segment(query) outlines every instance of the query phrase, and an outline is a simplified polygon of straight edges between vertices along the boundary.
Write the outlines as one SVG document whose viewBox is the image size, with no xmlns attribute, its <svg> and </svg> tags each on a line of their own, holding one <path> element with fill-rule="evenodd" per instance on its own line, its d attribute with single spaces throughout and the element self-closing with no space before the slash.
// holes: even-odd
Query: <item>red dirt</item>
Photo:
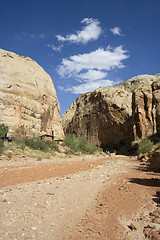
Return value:
<svg viewBox="0 0 160 240">
<path fill-rule="evenodd" d="M 65 178 L 70 180 L 70 186 L 77 186 L 75 180 L 83 178 L 81 187 L 84 187 L 83 196 L 85 200 L 80 203 L 79 197 L 82 195 L 82 191 L 77 187 L 76 192 L 76 196 L 70 194 L 70 201 L 77 201 L 80 206 L 79 210 L 73 205 L 73 215 L 70 214 L 63 204 L 68 204 L 70 203 L 60 203 L 63 209 L 64 215 L 58 215 L 54 223 L 57 224 L 57 229 L 54 224 L 53 234 L 50 235 L 49 225 L 47 224 L 43 233 L 47 232 L 48 237 L 38 235 L 32 238 L 31 232 L 26 233 L 24 228 L 24 234 L 28 234 L 26 238 L 20 239 L 28 239 L 69 240 L 81 240 L 85 239 L 94 240 L 138 240 L 149 239 L 160 240 L 160 222 L 159 195 L 157 195 L 160 185 L 160 174 L 147 171 L 147 165 L 138 161 L 134 158 L 120 157 L 116 156 L 115 158 L 104 158 L 96 160 L 82 161 L 75 161 L 59 163 L 46 163 L 40 162 L 36 165 L 29 164 L 25 165 L 20 163 L 18 166 L 11 166 L 1 167 L 0 170 L 2 173 L 0 179 L 0 185 L 5 193 L 6 192 L 8 198 L 6 201 L 3 197 L 3 203 L 7 202 L 11 195 L 5 187 L 10 185 L 13 192 L 18 188 L 13 188 L 15 184 L 20 184 L 21 188 L 25 190 L 24 182 L 33 182 L 37 180 L 51 179 L 50 184 L 53 184 L 52 178 L 69 175 Z M 92 184 L 92 181 L 97 181 L 97 187 L 98 191 L 96 197 L 89 192 L 85 191 L 86 184 Z M 8 233 L 10 237 L 7 238 L 4 231 L 0 239 L 17 239 L 12 237 L 19 234 L 21 230 L 18 232 L 19 225 L 13 227 L 12 231 L 17 233 Z M 52 216 L 50 209 L 49 214 L 45 215 L 48 219 L 48 224 Z M 115 164 L 118 164 L 119 159 L 121 163 L 114 173 Z M 56 195 L 60 190 L 54 190 L 54 193 L 46 193 L 52 195 Z M 42 213 L 37 212 L 38 219 L 43 218 Z M 7 214 L 9 207 L 5 206 L 4 214 Z M 63 188 L 66 180 L 60 180 Z M 153 222 L 157 224 L 155 230 L 152 226 Z M 45 207 L 43 202 L 36 206 Z M 123 162 L 127 169 L 124 173 Z M 64 189 L 64 196 L 69 191 Z M 101 185 L 98 185 L 101 177 L 102 181 Z M 38 193 L 34 192 L 35 198 Z M 18 204 L 18 194 L 16 200 Z M 92 176 L 92 168 L 94 172 Z M 72 176 L 76 176 L 72 180 Z M 46 221 L 42 224 L 46 225 Z M 106 179 L 105 174 L 108 174 Z M 34 207 L 30 206 L 31 210 Z M 11 207 L 10 212 L 13 212 Z M 21 213 L 22 217 L 25 214 Z M 28 224 L 25 228 L 28 229 Z M 80 213 L 82 210 L 83 214 Z"/>
<path fill-rule="evenodd" d="M 149 221 L 154 222 L 154 219 L 148 214 L 153 212 L 154 208 L 152 198 L 156 195 L 156 191 L 160 190 L 160 175 L 158 174 L 150 173 L 139 169 L 135 169 L 130 172 L 121 176 L 117 179 L 116 183 L 100 191 L 97 197 L 97 202 L 95 208 L 91 212 L 87 214 L 77 226 L 76 230 L 72 229 L 75 234 L 71 233 L 70 239 L 75 239 L 80 240 L 84 239 L 105 240 L 103 239 L 118 240 L 122 239 L 124 240 L 143 239 L 143 229 L 145 233 L 144 227 L 147 227 L 147 222 Z M 154 238 L 152 233 L 150 239 L 160 240 L 160 230 L 157 238 Z M 157 208 L 158 216 L 159 220 L 155 222 L 160 224 L 160 209 Z M 130 230 L 129 226 L 132 224 L 136 226 L 137 230 Z"/>
<path fill-rule="evenodd" d="M 98 159 L 100 160 L 85 162 L 79 162 L 59 163 L 60 164 L 52 163 L 47 164 L 41 163 L 43 164 L 39 163 L 38 165 L 25 165 L 13 166 L 1 167 L 0 170 L 2 173 L 0 177 L 0 187 L 4 187 L 6 186 L 18 184 L 28 182 L 49 178 L 60 176 L 62 176 L 75 173 L 79 171 L 84 171 L 88 169 L 90 169 L 98 165 L 100 165 L 104 163 L 104 159 Z"/>
</svg>

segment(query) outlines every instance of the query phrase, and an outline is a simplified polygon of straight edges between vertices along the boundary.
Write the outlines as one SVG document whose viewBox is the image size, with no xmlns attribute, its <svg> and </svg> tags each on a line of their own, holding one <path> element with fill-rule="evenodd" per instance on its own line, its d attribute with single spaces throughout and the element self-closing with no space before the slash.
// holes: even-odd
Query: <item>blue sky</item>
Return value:
<svg viewBox="0 0 160 240">
<path fill-rule="evenodd" d="M 99 86 L 107 87 L 116 85 L 118 83 L 140 74 L 155 74 L 160 72 L 160 0 L 98 0 L 57 0 L 1 0 L 0 19 L 0 48 L 15 52 L 21 55 L 28 56 L 35 60 L 50 74 L 57 92 L 58 99 L 60 103 L 61 114 L 68 109 L 71 104 L 80 94 L 88 91 L 92 91 Z"/>
</svg>

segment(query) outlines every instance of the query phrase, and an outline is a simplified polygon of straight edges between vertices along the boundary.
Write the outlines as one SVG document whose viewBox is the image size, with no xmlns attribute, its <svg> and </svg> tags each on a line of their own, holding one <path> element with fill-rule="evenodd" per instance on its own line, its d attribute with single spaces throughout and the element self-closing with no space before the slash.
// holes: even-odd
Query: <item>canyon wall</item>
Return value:
<svg viewBox="0 0 160 240">
<path fill-rule="evenodd" d="M 63 135 L 64 135 L 61 123 L 60 115 L 60 111 L 59 104 L 54 86 L 51 78 L 35 61 L 28 57 L 21 56 L 11 52 L 0 49 L 0 123 L 3 123 L 9 126 L 9 135 L 14 137 L 33 136 L 39 136 L 45 134 L 52 134 L 52 131 L 54 131 L 55 139 L 63 139 Z"/>
<path fill-rule="evenodd" d="M 109 87 L 107 88 L 101 87 L 92 92 L 83 94 L 73 102 L 69 109 L 63 114 L 62 119 L 63 128 L 65 133 L 73 133 L 78 136 L 82 136 L 88 139 L 92 143 L 99 145 L 104 144 L 124 142 L 131 142 L 154 134 L 160 131 L 160 73 L 155 75 L 140 75 L 131 79 L 127 80 L 120 84 L 114 87 Z"/>
</svg>

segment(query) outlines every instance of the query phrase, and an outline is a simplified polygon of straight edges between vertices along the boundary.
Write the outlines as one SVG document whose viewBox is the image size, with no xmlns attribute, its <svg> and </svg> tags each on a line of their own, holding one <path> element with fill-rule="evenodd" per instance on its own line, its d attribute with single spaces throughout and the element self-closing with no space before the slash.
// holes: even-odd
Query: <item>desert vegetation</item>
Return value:
<svg viewBox="0 0 160 240">
<path fill-rule="evenodd" d="M 4 125 L 5 124 L 0 124 L 0 153 L 1 155 L 4 151 L 4 141 L 6 136 L 8 132 L 8 126 Z"/>
<path fill-rule="evenodd" d="M 1 123 L 0 128 L 0 154 L 4 153 L 2 154 L 6 155 L 11 160 L 12 156 L 19 155 L 24 155 L 30 157 L 34 157 L 38 159 L 36 160 L 41 160 L 44 158 L 50 158 L 55 155 L 56 152 L 60 153 L 60 147 L 58 143 L 54 141 L 52 141 L 41 139 L 37 137 L 14 138 L 12 142 L 8 142 L 4 139 L 7 135 L 8 131 L 8 127 Z M 81 137 L 77 137 L 73 134 L 68 134 L 70 135 L 66 135 L 64 139 L 63 146 L 65 148 L 65 152 L 66 156 L 68 156 L 74 154 L 94 154 L 97 150 L 101 150 L 96 146 L 87 142 L 87 140 Z"/>
<path fill-rule="evenodd" d="M 58 153 L 62 152 L 59 150 L 63 148 L 63 153 L 68 156 L 75 154 L 93 154 L 97 151 L 102 151 L 102 149 L 93 144 L 88 143 L 87 139 L 82 137 L 78 137 L 74 134 L 69 134 L 65 136 L 61 147 L 57 142 L 41 139 L 37 137 L 26 137 L 18 139 L 14 137 L 12 142 L 6 142 L 6 138 L 8 131 L 8 126 L 4 125 L 5 124 L 0 124 L 0 154 L 4 154 L 10 159 L 15 155 L 24 155 L 30 157 L 34 157 L 41 161 L 44 158 L 50 158 L 55 155 L 56 151 Z M 159 143 L 156 144 L 148 138 L 139 140 L 138 144 L 137 155 L 144 156 L 157 147 Z M 103 149 L 112 151 L 110 152 L 116 151 L 117 153 L 123 148 L 127 149 L 127 145 L 121 143 L 117 145 L 113 144 L 109 144 Z"/>
<path fill-rule="evenodd" d="M 0 124 L 0 137 L 1 141 L 3 141 L 7 135 L 9 129 L 8 126 L 4 125 L 5 124 Z"/>
<path fill-rule="evenodd" d="M 81 137 L 75 137 L 77 136 L 73 134 L 69 134 L 67 135 L 66 135 L 64 139 L 63 146 L 67 146 L 69 148 L 66 150 L 66 154 L 82 153 L 85 154 L 92 154 L 96 152 L 98 150 L 99 150 L 97 146 L 93 144 L 89 143 L 88 142 L 85 138 Z"/>
<path fill-rule="evenodd" d="M 15 141 L 23 151 L 26 148 L 24 147 L 29 147 L 30 149 L 37 150 L 41 150 L 43 152 L 48 152 L 57 151 L 58 153 L 59 149 L 59 148 L 56 142 L 54 141 L 50 141 L 41 139 L 37 137 L 31 137 L 33 138 L 25 137 L 24 138 L 18 139 L 14 139 Z"/>
<path fill-rule="evenodd" d="M 17 155 L 23 155 L 31 157 L 35 157 L 39 160 L 41 160 L 43 158 L 49 158 L 54 155 L 55 151 L 59 152 L 59 148 L 57 143 L 54 141 L 41 140 L 41 139 L 37 137 L 28 138 L 30 137 L 18 138 L 20 139 L 13 138 L 13 141 L 8 143 L 6 137 L 9 129 L 7 128 L 9 127 L 3 124 L 0 124 L 0 154 L 4 154 L 5 155 L 9 158 L 12 158 L 12 156 Z"/>
<path fill-rule="evenodd" d="M 154 145 L 154 144 L 150 139 L 146 138 L 141 140 L 140 140 L 138 144 L 138 154 L 140 155 L 141 154 L 145 154 L 149 152 L 153 149 Z"/>
<path fill-rule="evenodd" d="M 0 154 L 2 154 L 4 149 L 4 144 L 0 139 Z"/>
</svg>

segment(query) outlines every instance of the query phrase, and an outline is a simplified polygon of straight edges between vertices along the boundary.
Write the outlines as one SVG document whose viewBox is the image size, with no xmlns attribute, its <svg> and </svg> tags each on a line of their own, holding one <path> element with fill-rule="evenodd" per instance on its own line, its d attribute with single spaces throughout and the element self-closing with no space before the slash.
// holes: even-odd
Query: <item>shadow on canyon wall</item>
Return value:
<svg viewBox="0 0 160 240">
<path fill-rule="evenodd" d="M 101 144 L 101 147 L 105 153 L 107 151 L 114 152 L 119 155 L 133 156 L 137 156 L 138 154 L 138 140 L 137 142 L 133 142 L 128 140 L 121 140 L 120 142 L 116 144 L 112 143 L 106 144 Z M 152 135 L 148 137 L 154 144 L 156 144 L 160 143 L 160 134 L 159 132 L 157 133 Z"/>
</svg>

